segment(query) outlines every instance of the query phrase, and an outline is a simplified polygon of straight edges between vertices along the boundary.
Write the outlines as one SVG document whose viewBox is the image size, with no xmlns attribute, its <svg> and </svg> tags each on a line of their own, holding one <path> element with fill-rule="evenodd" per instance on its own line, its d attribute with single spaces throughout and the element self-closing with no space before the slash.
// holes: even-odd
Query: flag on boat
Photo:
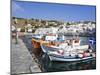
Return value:
<svg viewBox="0 0 100 75">
<path fill-rule="evenodd" d="M 94 44 L 96 44 L 96 39 L 94 38 L 90 38 L 89 41 L 89 43 L 93 45 Z"/>
</svg>

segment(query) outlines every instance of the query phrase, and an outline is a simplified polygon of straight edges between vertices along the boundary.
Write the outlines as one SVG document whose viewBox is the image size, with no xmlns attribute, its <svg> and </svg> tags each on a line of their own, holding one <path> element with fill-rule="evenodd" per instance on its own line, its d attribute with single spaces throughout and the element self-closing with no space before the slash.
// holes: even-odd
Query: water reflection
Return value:
<svg viewBox="0 0 100 75">
<path fill-rule="evenodd" d="M 94 60 L 85 61 L 77 62 L 53 62 L 45 60 L 42 62 L 44 64 L 42 66 L 44 67 L 45 71 L 50 72 L 64 71 L 69 71 L 80 70 L 84 70 L 95 69 L 96 67 L 95 63 L 96 65 L 96 61 Z"/>
</svg>

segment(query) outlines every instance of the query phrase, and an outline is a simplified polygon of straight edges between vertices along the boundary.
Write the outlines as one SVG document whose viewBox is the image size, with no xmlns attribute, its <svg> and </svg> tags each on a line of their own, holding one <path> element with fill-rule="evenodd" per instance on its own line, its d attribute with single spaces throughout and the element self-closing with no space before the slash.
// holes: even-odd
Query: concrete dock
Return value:
<svg viewBox="0 0 100 75">
<path fill-rule="evenodd" d="M 11 74 L 19 74 L 28 73 L 32 73 L 41 72 L 41 70 L 38 65 L 38 63 L 36 63 L 34 59 L 32 57 L 27 48 L 23 42 L 22 39 L 18 39 L 18 44 L 15 44 L 15 39 L 12 39 L 11 44 Z"/>
</svg>

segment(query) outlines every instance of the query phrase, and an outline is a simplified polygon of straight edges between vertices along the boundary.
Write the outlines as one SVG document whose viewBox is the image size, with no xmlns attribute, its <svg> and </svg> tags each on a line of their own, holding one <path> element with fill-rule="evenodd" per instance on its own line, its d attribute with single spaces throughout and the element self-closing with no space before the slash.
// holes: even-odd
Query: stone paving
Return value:
<svg viewBox="0 0 100 75">
<path fill-rule="evenodd" d="M 15 39 L 12 39 L 11 46 L 11 74 L 17 74 L 28 73 L 32 73 L 41 72 L 41 71 L 38 65 L 33 59 L 26 47 L 22 40 L 20 39 L 18 39 L 18 44 L 15 44 Z"/>
</svg>

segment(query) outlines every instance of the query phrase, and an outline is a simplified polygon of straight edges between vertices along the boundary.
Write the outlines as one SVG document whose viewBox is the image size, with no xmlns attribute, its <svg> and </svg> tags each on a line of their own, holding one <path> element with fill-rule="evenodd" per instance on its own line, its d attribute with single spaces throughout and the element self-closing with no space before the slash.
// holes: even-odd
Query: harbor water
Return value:
<svg viewBox="0 0 100 75">
<path fill-rule="evenodd" d="M 41 65 L 43 72 L 51 72 L 66 71 L 70 71 L 81 70 L 85 70 L 96 69 L 96 60 L 89 60 L 85 61 L 71 62 L 53 62 L 49 60 L 47 55 L 43 54 L 45 55 L 36 59 L 39 59 L 39 64 Z M 30 52 L 31 55 L 32 51 L 33 49 L 34 51 L 34 47 L 32 47 L 31 40 L 32 39 L 31 36 L 27 35 L 23 38 L 22 38 Z M 79 37 L 81 41 L 81 45 L 90 44 L 89 40 L 91 37 L 83 37 Z M 96 44 L 91 44 L 91 45 L 96 52 Z M 66 36 L 67 40 L 69 38 L 72 38 L 72 36 Z M 96 38 L 94 37 L 92 37 L 92 38 Z"/>
</svg>

